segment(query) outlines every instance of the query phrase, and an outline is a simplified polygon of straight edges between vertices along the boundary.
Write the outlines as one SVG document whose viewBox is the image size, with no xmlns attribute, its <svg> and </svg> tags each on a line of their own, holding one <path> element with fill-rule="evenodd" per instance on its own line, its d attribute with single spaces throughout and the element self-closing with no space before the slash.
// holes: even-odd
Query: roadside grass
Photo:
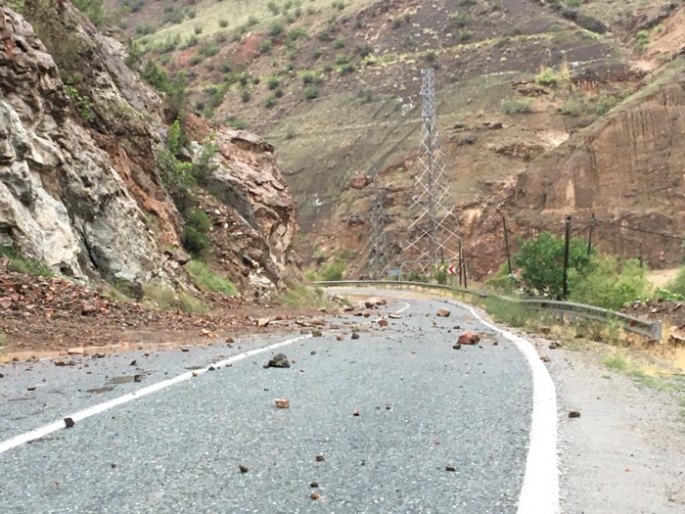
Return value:
<svg viewBox="0 0 685 514">
<path fill-rule="evenodd" d="M 0 350 L 6 346 L 7 342 L 7 337 L 5 333 L 1 332 L 0 333 Z"/>
<path fill-rule="evenodd" d="M 184 292 L 176 292 L 170 288 L 156 284 L 147 284 L 143 286 L 144 295 L 142 303 L 147 307 L 162 310 L 180 310 L 187 313 L 207 314 L 210 310 L 199 300 Z"/>
<path fill-rule="evenodd" d="M 323 289 L 299 284 L 287 284 L 289 289 L 277 296 L 276 300 L 288 306 L 304 308 L 321 308 L 330 309 L 334 307 L 333 302 L 328 299 Z"/>
<path fill-rule="evenodd" d="M 205 263 L 195 260 L 191 260 L 184 267 L 189 274 L 195 286 L 204 291 L 221 293 L 232 296 L 236 295 L 238 292 L 234 284 L 226 278 L 216 274 L 209 269 Z"/>
</svg>

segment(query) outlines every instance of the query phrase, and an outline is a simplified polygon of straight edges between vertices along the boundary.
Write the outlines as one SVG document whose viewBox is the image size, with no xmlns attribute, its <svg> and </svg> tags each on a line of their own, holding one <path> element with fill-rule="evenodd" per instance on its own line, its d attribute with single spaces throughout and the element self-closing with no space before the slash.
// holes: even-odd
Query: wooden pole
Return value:
<svg viewBox="0 0 685 514">
<path fill-rule="evenodd" d="M 562 294 L 562 299 L 566 299 L 568 295 L 568 280 L 569 252 L 570 246 L 571 224 L 571 217 L 572 216 L 568 215 L 565 221 L 565 239 L 564 260 L 563 271 Z"/>
<path fill-rule="evenodd" d="M 507 256 L 508 272 L 510 276 L 513 272 L 511 258 L 509 243 L 508 237 L 508 233 L 505 214 L 502 212 L 502 217 L 504 237 L 506 252 Z"/>
</svg>

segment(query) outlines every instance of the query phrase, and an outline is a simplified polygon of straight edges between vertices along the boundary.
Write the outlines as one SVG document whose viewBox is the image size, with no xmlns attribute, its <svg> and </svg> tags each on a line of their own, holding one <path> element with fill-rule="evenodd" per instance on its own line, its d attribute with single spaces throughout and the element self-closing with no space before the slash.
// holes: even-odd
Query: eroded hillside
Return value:
<svg viewBox="0 0 685 514">
<path fill-rule="evenodd" d="M 504 259 L 500 211 L 510 217 L 514 236 L 545 228 L 559 231 L 565 216 L 573 213 L 578 232 L 587 228 L 592 211 L 601 222 L 596 236 L 604 249 L 632 258 L 641 252 L 653 267 L 671 266 L 680 260 L 678 241 L 615 227 L 620 226 L 678 234 L 685 228 L 676 200 L 680 193 L 678 120 L 681 115 L 680 54 L 685 43 L 681 2 L 497 0 L 302 2 L 112 2 L 111 6 L 131 6 L 122 25 L 156 61 L 173 73 L 186 69 L 193 94 L 193 108 L 220 122 L 255 129 L 277 147 L 285 175 L 300 207 L 300 223 L 310 235 L 301 246 L 305 258 L 334 259 L 344 247 L 350 277 L 363 272 L 369 252 L 371 189 L 349 187 L 353 178 L 378 168 L 380 182 L 387 190 L 389 260 L 397 261 L 406 238 L 407 211 L 420 129 L 420 68 L 437 68 L 439 128 L 451 191 L 459 207 L 471 272 L 478 278 L 493 272 Z"/>
</svg>

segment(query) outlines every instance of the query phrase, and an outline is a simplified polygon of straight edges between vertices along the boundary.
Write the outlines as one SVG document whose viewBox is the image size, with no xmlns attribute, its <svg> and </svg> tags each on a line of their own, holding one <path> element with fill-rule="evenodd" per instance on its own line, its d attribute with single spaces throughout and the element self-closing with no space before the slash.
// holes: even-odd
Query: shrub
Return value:
<svg viewBox="0 0 685 514">
<path fill-rule="evenodd" d="M 399 29 L 403 24 L 403 19 L 401 18 L 394 18 L 392 22 L 392 28 L 395 29 Z"/>
<path fill-rule="evenodd" d="M 272 76 L 267 79 L 267 86 L 269 90 L 274 90 L 278 88 L 280 83 L 278 78 Z"/>
<path fill-rule="evenodd" d="M 260 45 L 259 49 L 260 53 L 265 54 L 269 54 L 271 51 L 273 47 L 272 42 L 270 39 L 264 39 Z"/>
<path fill-rule="evenodd" d="M 637 34 L 634 44 L 635 48 L 637 49 L 639 53 L 643 53 L 646 49 L 650 42 L 649 33 L 645 30 L 640 30 Z"/>
<path fill-rule="evenodd" d="M 226 125 L 237 130 L 247 130 L 249 127 L 249 123 L 246 121 L 239 118 L 230 118 L 226 121 Z"/>
<path fill-rule="evenodd" d="M 200 63 L 202 62 L 203 58 L 199 55 L 193 55 L 188 61 L 190 66 L 195 66 Z"/>
<path fill-rule="evenodd" d="M 546 86 L 553 87 L 557 86 L 561 79 L 560 75 L 553 70 L 552 68 L 546 67 L 536 76 L 536 83 L 542 86 Z"/>
<path fill-rule="evenodd" d="M 606 114 L 614 108 L 621 101 L 615 97 L 602 92 L 597 102 L 595 109 L 597 115 L 601 116 Z"/>
<path fill-rule="evenodd" d="M 202 55 L 209 57 L 216 55 L 219 51 L 219 50 L 218 46 L 208 43 L 206 43 L 200 47 L 199 52 Z"/>
<path fill-rule="evenodd" d="M 199 300 L 184 292 L 180 292 L 176 293 L 173 289 L 158 285 L 146 284 L 143 287 L 143 304 L 150 305 L 162 310 L 180 310 L 184 312 L 191 313 L 206 314 L 208 311 L 207 307 Z"/>
<path fill-rule="evenodd" d="M 201 34 L 203 30 L 203 27 L 201 26 L 195 26 L 194 29 L 194 33 L 197 35 Z"/>
<path fill-rule="evenodd" d="M 147 35 L 152 34 L 157 30 L 153 26 L 147 23 L 145 23 L 138 25 L 135 29 L 135 33 L 138 35 Z"/>
<path fill-rule="evenodd" d="M 370 103 L 373 99 L 373 90 L 370 86 L 366 86 L 361 92 L 360 90 L 359 96 L 362 100 L 363 103 Z"/>
<path fill-rule="evenodd" d="M 526 240 L 519 240 L 519 250 L 514 257 L 515 264 L 521 268 L 521 278 L 523 286 L 526 291 L 555 299 L 561 299 L 563 290 L 563 274 L 564 252 L 565 243 L 564 239 L 549 232 L 543 232 L 534 238 Z M 584 240 L 577 238 L 571 238 L 569 252 L 569 270 L 573 269 L 578 273 L 582 273 L 589 263 L 586 244 Z"/>
<path fill-rule="evenodd" d="M 461 13 L 455 13 L 451 15 L 452 22 L 457 26 L 457 27 L 462 28 L 466 26 L 469 22 L 470 21 L 469 17 L 465 14 Z"/>
<path fill-rule="evenodd" d="M 560 111 L 563 115 L 572 116 L 576 117 L 580 115 L 581 111 L 581 105 L 575 98 L 569 98 L 564 104 L 561 108 Z"/>
<path fill-rule="evenodd" d="M 266 98 L 265 102 L 265 106 L 267 109 L 271 109 L 276 106 L 277 102 L 277 100 L 275 96 L 274 95 L 270 95 Z"/>
<path fill-rule="evenodd" d="M 225 19 L 220 19 L 219 22 L 220 27 L 222 28 L 226 28 L 228 25 L 228 21 Z"/>
<path fill-rule="evenodd" d="M 274 93 L 274 96 L 279 99 L 283 97 L 284 94 L 281 88 L 277 88 Z"/>
<path fill-rule="evenodd" d="M 532 107 L 533 99 L 527 98 L 523 98 L 519 99 L 510 99 L 502 100 L 501 105 L 502 112 L 506 114 L 517 114 L 532 113 L 533 111 Z"/>
<path fill-rule="evenodd" d="M 279 14 L 280 14 L 280 9 L 276 3 L 272 0 L 267 4 L 268 11 L 269 10 L 275 16 Z"/>
<path fill-rule="evenodd" d="M 316 99 L 319 95 L 319 91 L 318 87 L 314 85 L 309 85 L 311 86 L 307 86 L 304 90 L 303 95 L 306 100 L 311 100 Z"/>
<path fill-rule="evenodd" d="M 269 30 L 269 34 L 271 37 L 275 37 L 281 34 L 283 30 L 283 26 L 277 23 L 274 23 L 270 25 Z"/>
<path fill-rule="evenodd" d="M 296 41 L 300 39 L 307 39 L 308 35 L 307 31 L 303 28 L 294 28 L 289 31 L 287 37 L 288 41 Z"/>
<path fill-rule="evenodd" d="M 498 322 L 514 327 L 524 327 L 533 314 L 520 304 L 495 297 L 485 299 L 484 304 L 485 310 Z"/>
<path fill-rule="evenodd" d="M 336 39 L 335 39 L 333 43 L 334 50 L 335 49 L 340 49 L 346 46 L 346 40 L 344 37 L 340 37 Z"/>
<path fill-rule="evenodd" d="M 250 101 L 251 97 L 250 91 L 246 89 L 242 89 L 241 94 L 241 100 L 243 103 L 247 103 Z"/>
<path fill-rule="evenodd" d="M 237 295 L 237 290 L 234 284 L 226 278 L 218 275 L 212 272 L 205 263 L 195 260 L 191 260 L 184 267 L 189 274 L 195 286 L 204 291 L 222 293 L 228 295 Z"/>
<path fill-rule="evenodd" d="M 247 22 L 247 26 L 250 27 L 257 25 L 259 22 L 259 20 L 254 16 L 250 16 L 252 17 L 249 17 Z"/>
<path fill-rule="evenodd" d="M 320 272 L 321 279 L 324 281 L 339 281 L 343 279 L 343 275 L 347 266 L 347 264 L 345 260 L 338 258 L 332 263 L 323 266 Z"/>
<path fill-rule="evenodd" d="M 355 65 L 351 63 L 350 63 L 342 65 L 339 69 L 339 71 L 341 75 L 347 75 L 353 73 L 356 69 Z"/>
<path fill-rule="evenodd" d="M 406 276 L 405 280 L 410 282 L 427 283 L 430 281 L 428 277 L 424 275 L 419 272 L 414 270 L 415 271 L 412 271 Z"/>
<path fill-rule="evenodd" d="M 459 41 L 464 42 L 469 40 L 472 36 L 472 32 L 466 29 L 463 29 L 459 30 Z"/>
<path fill-rule="evenodd" d="M 315 78 L 313 73 L 311 72 L 307 72 L 302 75 L 302 80 L 305 85 L 308 85 L 313 83 Z"/>
<path fill-rule="evenodd" d="M 459 5 L 464 6 L 471 6 L 476 4 L 477 2 L 477 0 L 459 0 Z"/>
<path fill-rule="evenodd" d="M 570 298 L 574 301 L 614 310 L 618 310 L 628 303 L 635 300 L 645 298 L 649 295 L 651 288 L 646 277 L 646 270 L 640 267 L 638 261 L 633 259 L 620 263 L 616 257 L 604 254 L 597 254 L 592 257 L 589 265 L 580 270 L 573 269 L 569 274 L 569 288 L 571 292 Z"/>
</svg>

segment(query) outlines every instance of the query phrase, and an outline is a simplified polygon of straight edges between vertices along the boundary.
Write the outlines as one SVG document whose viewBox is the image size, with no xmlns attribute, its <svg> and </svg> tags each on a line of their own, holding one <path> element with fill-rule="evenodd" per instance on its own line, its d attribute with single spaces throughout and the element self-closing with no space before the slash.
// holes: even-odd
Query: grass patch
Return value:
<svg viewBox="0 0 685 514">
<path fill-rule="evenodd" d="M 330 308 L 334 305 L 328 300 L 323 289 L 315 287 L 311 287 L 299 284 L 288 284 L 288 290 L 277 297 L 277 301 L 289 306 L 305 308 Z"/>
<path fill-rule="evenodd" d="M 156 284 L 147 284 L 143 286 L 143 305 L 150 308 L 154 308 L 162 310 L 180 310 L 187 313 L 207 314 L 210 310 L 200 300 L 184 292 L 177 292 L 170 288 Z"/>
<path fill-rule="evenodd" d="M 523 98 L 519 99 L 506 99 L 501 101 L 501 109 L 503 113 L 508 114 L 528 114 L 533 112 L 532 103 L 533 105 L 533 99 L 529 98 Z"/>
<path fill-rule="evenodd" d="M 7 337 L 5 333 L 1 332 L 0 333 L 0 348 L 3 348 L 7 343 Z"/>
<path fill-rule="evenodd" d="M 522 327 L 526 325 L 532 317 L 531 311 L 516 303 L 492 297 L 484 300 L 483 306 L 490 316 L 498 322 L 514 327 Z"/>
<path fill-rule="evenodd" d="M 7 256 L 9 259 L 8 269 L 11 271 L 30 275 L 48 277 L 53 277 L 54 273 L 48 266 L 33 259 L 21 257 L 13 248 L 8 247 L 0 248 L 0 256 Z"/>
<path fill-rule="evenodd" d="M 191 260 L 184 267 L 189 274 L 195 286 L 204 291 L 222 293 L 228 295 L 236 295 L 238 291 L 233 283 L 226 278 L 218 275 L 212 272 L 205 263 L 195 260 Z"/>
</svg>

